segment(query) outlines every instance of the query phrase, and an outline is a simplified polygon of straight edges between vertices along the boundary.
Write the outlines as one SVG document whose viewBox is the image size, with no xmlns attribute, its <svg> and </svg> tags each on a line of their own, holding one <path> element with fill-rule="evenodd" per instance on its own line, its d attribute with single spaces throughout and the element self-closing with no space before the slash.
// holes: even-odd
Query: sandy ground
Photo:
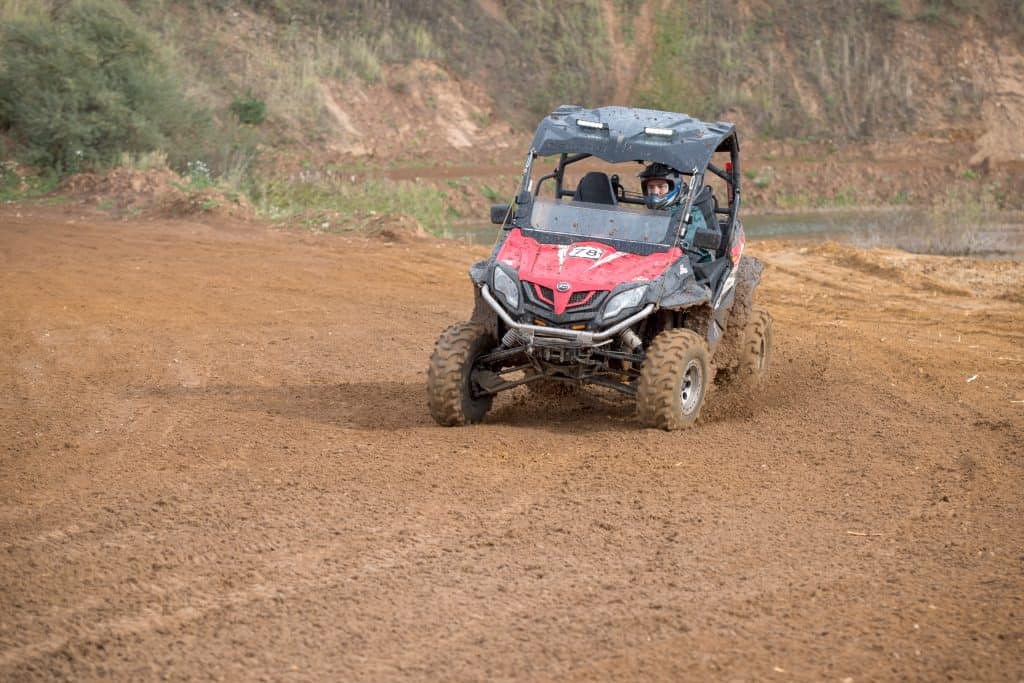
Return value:
<svg viewBox="0 0 1024 683">
<path fill-rule="evenodd" d="M 284 233 L 245 223 L 114 222 L 68 209 L 0 206 L 0 679 L 455 680 L 1024 680 L 1024 263 L 914 257 L 828 245 L 756 242 L 751 249 L 769 264 L 759 298 L 776 316 L 776 362 L 764 387 L 748 396 L 715 391 L 696 430 L 671 434 L 638 427 L 630 407 L 594 393 L 547 404 L 521 393 L 503 396 L 482 426 L 448 429 L 433 425 L 425 406 L 424 371 L 436 335 L 469 312 L 472 297 L 465 270 L 486 248 L 432 241 L 391 245 L 341 236 Z"/>
</svg>

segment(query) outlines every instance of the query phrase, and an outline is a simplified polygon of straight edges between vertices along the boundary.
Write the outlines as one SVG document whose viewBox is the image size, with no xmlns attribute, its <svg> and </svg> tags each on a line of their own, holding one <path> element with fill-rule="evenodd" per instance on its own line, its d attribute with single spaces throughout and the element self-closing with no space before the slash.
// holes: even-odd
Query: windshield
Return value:
<svg viewBox="0 0 1024 683">
<path fill-rule="evenodd" d="M 530 216 L 530 228 L 537 231 L 587 237 L 598 239 L 610 239 L 649 244 L 671 245 L 675 236 L 670 213 L 639 208 L 588 203 L 576 201 L 569 202 L 547 199 L 535 199 Z"/>
</svg>

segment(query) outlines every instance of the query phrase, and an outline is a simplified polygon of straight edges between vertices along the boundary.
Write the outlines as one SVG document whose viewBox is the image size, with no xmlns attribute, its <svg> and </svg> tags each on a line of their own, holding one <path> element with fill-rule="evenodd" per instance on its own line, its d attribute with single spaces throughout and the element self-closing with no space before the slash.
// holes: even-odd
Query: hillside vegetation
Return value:
<svg viewBox="0 0 1024 683">
<path fill-rule="evenodd" d="M 669 21 L 660 24 L 654 54 L 658 67 L 640 90 L 640 100 L 659 107 L 688 102 L 701 115 L 714 116 L 732 109 L 744 109 L 761 134 L 778 137 L 822 136 L 840 140 L 891 137 L 893 132 L 940 126 L 968 126 L 981 114 L 981 103 L 992 90 L 986 62 L 972 64 L 968 56 L 987 44 L 1007 56 L 1019 55 L 1024 17 L 1024 3 L 993 0 L 969 3 L 941 0 L 920 3 L 897 0 L 874 0 L 867 2 L 821 2 L 814 0 L 765 3 L 742 3 L 740 8 L 707 0 L 696 0 L 682 4 L 670 4 Z"/>
<path fill-rule="evenodd" d="M 430 3 L 251 0 L 0 0 L 0 143 L 7 186 L 16 161 L 57 177 L 86 170 L 166 164 L 200 182 L 217 181 L 270 206 L 268 197 L 282 194 L 280 180 L 335 184 L 355 172 L 396 165 L 508 163 L 521 153 L 521 139 L 541 115 L 563 102 L 641 105 L 740 121 L 747 139 L 858 145 L 892 141 L 906 135 L 933 141 L 967 141 L 970 164 L 1024 162 L 1024 57 L 1024 3 L 1019 0 L 874 0 L 860 3 L 811 1 L 715 3 L 710 0 L 582 0 L 570 3 L 500 0 L 440 0 Z"/>
</svg>

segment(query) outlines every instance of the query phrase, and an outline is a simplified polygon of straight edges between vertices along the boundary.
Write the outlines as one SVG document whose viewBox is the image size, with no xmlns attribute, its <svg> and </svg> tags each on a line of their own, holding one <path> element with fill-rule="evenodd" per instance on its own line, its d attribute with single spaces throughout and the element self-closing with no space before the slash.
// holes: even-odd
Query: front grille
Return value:
<svg viewBox="0 0 1024 683">
<path fill-rule="evenodd" d="M 583 304 L 591 297 L 593 296 L 594 292 L 592 291 L 584 291 L 580 292 L 574 292 L 570 297 L 568 304 L 570 307 Z"/>
<path fill-rule="evenodd" d="M 534 283 L 533 286 L 537 299 L 550 306 L 554 307 L 554 293 L 552 289 Z M 572 307 L 581 305 L 587 302 L 596 293 L 593 291 L 580 291 L 571 294 L 567 306 Z"/>
<path fill-rule="evenodd" d="M 523 281 L 523 290 L 525 294 L 524 308 L 527 313 L 532 314 L 530 322 L 533 322 L 532 318 L 540 318 L 547 321 L 549 325 L 561 327 L 570 327 L 576 324 L 586 324 L 590 322 L 600 309 L 610 292 L 599 290 L 591 290 L 572 293 L 569 298 L 568 307 L 562 315 L 558 316 L 554 315 L 554 293 L 552 289 L 538 284 Z"/>
<path fill-rule="evenodd" d="M 554 293 L 551 289 L 538 284 L 534 284 L 538 298 L 546 303 L 553 305 L 553 299 Z"/>
</svg>

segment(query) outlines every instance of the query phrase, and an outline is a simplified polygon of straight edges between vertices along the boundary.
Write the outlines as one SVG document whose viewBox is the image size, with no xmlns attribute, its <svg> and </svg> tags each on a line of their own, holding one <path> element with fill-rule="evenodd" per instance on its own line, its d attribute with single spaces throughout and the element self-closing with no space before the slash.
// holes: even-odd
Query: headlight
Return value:
<svg viewBox="0 0 1024 683">
<path fill-rule="evenodd" d="M 606 305 L 603 316 L 603 320 L 608 320 L 617 316 L 627 309 L 635 307 L 639 305 L 643 299 L 647 291 L 648 286 L 644 285 L 620 292 L 611 298 Z"/>
<path fill-rule="evenodd" d="M 507 273 L 503 269 L 496 267 L 494 270 L 493 281 L 494 289 L 501 294 L 508 306 L 514 309 L 518 308 L 519 304 L 519 284 Z"/>
</svg>

